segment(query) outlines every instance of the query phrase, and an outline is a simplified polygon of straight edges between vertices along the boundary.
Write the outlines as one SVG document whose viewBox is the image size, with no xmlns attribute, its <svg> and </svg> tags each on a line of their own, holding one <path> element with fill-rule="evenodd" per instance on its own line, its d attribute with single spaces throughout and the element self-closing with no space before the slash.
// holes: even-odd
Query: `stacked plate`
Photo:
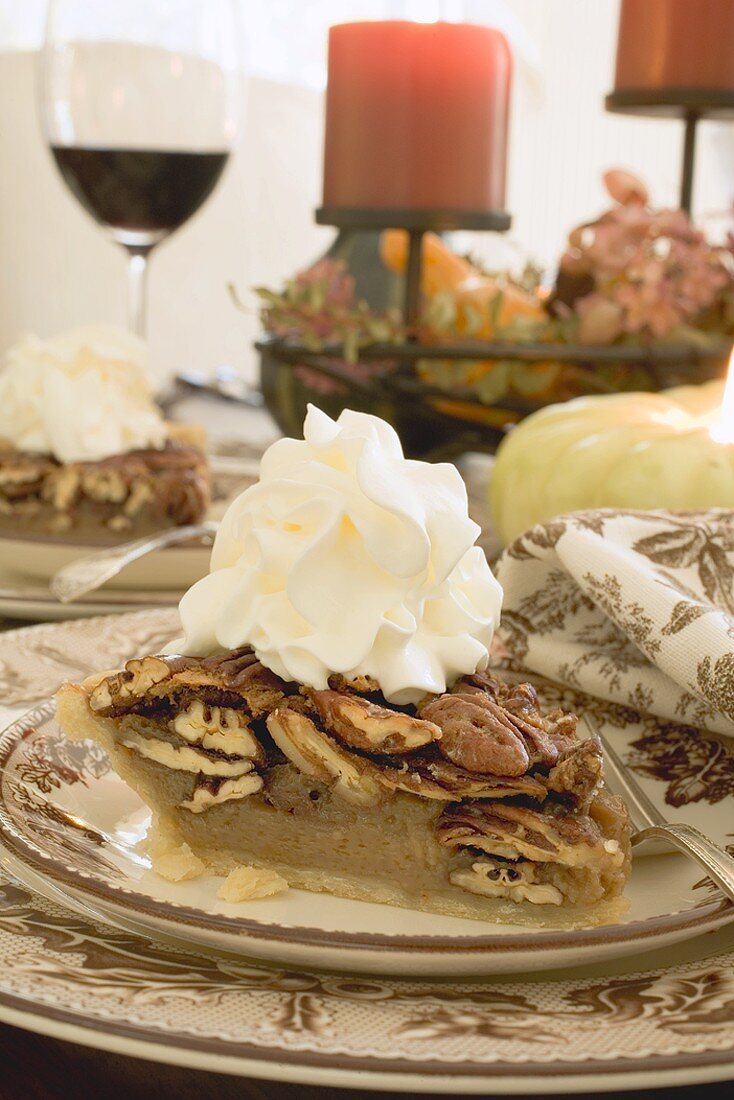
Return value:
<svg viewBox="0 0 734 1100">
<path fill-rule="evenodd" d="M 148 813 L 92 744 L 68 744 L 57 729 L 50 700 L 17 717 L 0 737 L 0 852 L 6 881 L 0 883 L 0 1016 L 6 1021 L 117 1051 L 205 1068 L 299 1082 L 462 1093 L 563 1092 L 681 1084 L 734 1077 L 734 910 L 683 857 L 666 855 L 637 859 L 629 889 L 630 911 L 619 925 L 576 931 L 495 926 L 290 890 L 277 898 L 235 905 L 218 900 L 215 876 L 173 885 L 156 877 L 137 845 L 148 824 Z M 21 702 L 50 694 L 61 681 L 162 646 L 179 629 L 175 610 L 161 610 L 27 628 L 0 637 L 0 658 L 7 718 L 17 715 Z M 721 843 L 732 842 L 731 799 L 721 798 L 721 779 L 734 758 L 720 751 L 703 762 L 701 738 L 629 712 L 621 726 L 619 715 L 597 703 L 594 715 L 627 758 L 646 774 L 645 788 L 671 818 L 689 819 Z M 551 684 L 545 687 L 547 703 L 557 702 Z"/>
</svg>

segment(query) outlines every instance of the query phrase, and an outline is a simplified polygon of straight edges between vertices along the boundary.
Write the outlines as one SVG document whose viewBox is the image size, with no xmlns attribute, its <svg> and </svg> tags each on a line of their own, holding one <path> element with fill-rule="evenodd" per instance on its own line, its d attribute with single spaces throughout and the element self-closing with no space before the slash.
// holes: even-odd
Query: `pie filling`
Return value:
<svg viewBox="0 0 734 1100">
<path fill-rule="evenodd" d="M 206 457 L 200 447 L 170 438 L 164 448 L 133 451 L 92 462 L 63 463 L 50 456 L 11 450 L 0 450 L 0 533 L 19 534 L 73 535 L 77 538 L 87 538 L 117 540 L 130 534 L 143 534 L 166 527 L 200 522 L 208 509 L 210 493 L 210 481 Z"/>
<path fill-rule="evenodd" d="M 69 737 L 95 737 L 110 752 L 114 765 L 150 805 L 159 824 L 174 832 L 208 865 L 223 872 L 245 862 L 273 869 L 297 886 L 485 919 L 514 919 L 497 901 L 514 911 L 584 912 L 583 924 L 610 920 L 629 872 L 629 825 L 623 803 L 604 788 L 601 748 L 597 740 L 578 738 L 575 716 L 556 710 L 543 715 L 531 684 L 509 685 L 487 673 L 462 678 L 446 695 L 427 697 L 416 706 L 392 706 L 369 678 L 331 677 L 328 690 L 319 691 L 281 680 L 259 662 L 252 651 L 244 649 L 205 659 L 152 656 L 128 662 L 124 670 L 78 687 L 67 685 L 59 694 L 59 719 Z"/>
</svg>

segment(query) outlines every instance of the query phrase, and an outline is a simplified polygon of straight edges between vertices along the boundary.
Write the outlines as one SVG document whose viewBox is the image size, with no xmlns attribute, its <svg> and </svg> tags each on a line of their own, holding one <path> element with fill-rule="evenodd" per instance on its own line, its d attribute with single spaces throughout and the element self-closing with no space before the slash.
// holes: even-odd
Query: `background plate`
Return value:
<svg viewBox="0 0 734 1100">
<path fill-rule="evenodd" d="M 186 545 L 169 547 L 152 553 L 127 566 L 104 586 L 104 593 L 133 589 L 143 592 L 158 589 L 177 592 L 178 596 L 208 571 L 211 548 L 197 541 Z M 39 537 L 28 538 L 0 537 L 0 568 L 21 577 L 47 582 L 60 568 L 98 549 L 94 545 L 75 543 L 60 537 Z M 207 519 L 218 520 L 233 497 L 257 479 L 257 461 L 210 455 L 213 479 L 212 502 Z M 152 597 L 148 603 L 158 602 Z"/>
</svg>

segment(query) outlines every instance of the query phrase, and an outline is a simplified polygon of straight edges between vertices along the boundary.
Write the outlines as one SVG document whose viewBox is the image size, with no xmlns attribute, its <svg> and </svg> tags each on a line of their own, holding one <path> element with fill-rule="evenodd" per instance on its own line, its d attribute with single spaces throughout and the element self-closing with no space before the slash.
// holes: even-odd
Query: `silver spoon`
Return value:
<svg viewBox="0 0 734 1100">
<path fill-rule="evenodd" d="M 205 538 L 211 541 L 216 533 L 219 524 L 209 521 L 198 524 L 172 528 L 132 541 L 106 548 L 69 563 L 55 573 L 49 584 L 52 593 L 61 603 L 69 603 L 100 587 L 132 562 L 156 550 L 197 538 Z"/>
</svg>

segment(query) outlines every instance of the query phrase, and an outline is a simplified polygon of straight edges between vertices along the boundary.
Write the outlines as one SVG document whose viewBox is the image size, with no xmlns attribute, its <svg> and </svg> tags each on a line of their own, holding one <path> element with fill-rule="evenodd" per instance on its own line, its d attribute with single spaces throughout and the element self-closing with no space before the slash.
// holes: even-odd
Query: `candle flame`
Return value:
<svg viewBox="0 0 734 1100">
<path fill-rule="evenodd" d="M 734 349 L 733 347 L 729 360 L 726 383 L 718 422 L 710 430 L 711 437 L 716 442 L 724 444 L 734 444 Z"/>
</svg>

